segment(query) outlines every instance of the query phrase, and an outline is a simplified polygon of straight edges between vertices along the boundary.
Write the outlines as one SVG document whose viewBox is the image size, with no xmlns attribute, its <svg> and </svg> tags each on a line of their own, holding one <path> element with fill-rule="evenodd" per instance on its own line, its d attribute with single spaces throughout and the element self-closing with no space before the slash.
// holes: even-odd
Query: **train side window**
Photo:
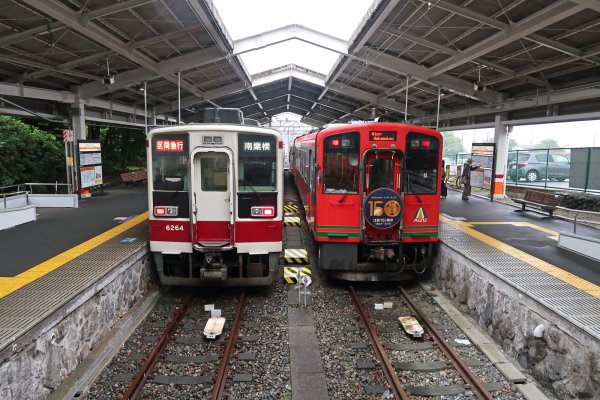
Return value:
<svg viewBox="0 0 600 400">
<path fill-rule="evenodd" d="M 437 138 L 423 134 L 410 132 L 406 135 L 406 168 L 408 183 L 407 193 L 412 194 L 435 194 L 437 190 L 437 186 L 440 179 L 438 179 L 439 147 L 439 142 Z"/>
<path fill-rule="evenodd" d="M 323 192 L 327 194 L 335 194 L 358 193 L 359 165 L 358 161 L 359 157 L 359 132 L 349 132 L 330 136 L 324 139 L 323 170 Z"/>
</svg>

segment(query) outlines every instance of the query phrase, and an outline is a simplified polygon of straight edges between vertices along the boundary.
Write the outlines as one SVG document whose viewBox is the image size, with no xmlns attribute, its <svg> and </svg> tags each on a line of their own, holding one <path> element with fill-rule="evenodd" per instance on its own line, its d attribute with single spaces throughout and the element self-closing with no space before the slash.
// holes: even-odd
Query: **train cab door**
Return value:
<svg viewBox="0 0 600 400">
<path fill-rule="evenodd" d="M 233 157 L 231 151 L 226 149 L 200 148 L 191 153 L 193 162 L 191 179 L 192 183 L 193 236 L 195 245 L 205 248 L 228 248 L 232 247 L 233 205 L 233 199 L 232 195 L 233 181 L 232 174 L 233 168 L 232 163 Z"/>
<path fill-rule="evenodd" d="M 387 150 L 370 150 L 365 154 L 363 167 L 364 175 L 363 212 L 363 241 L 368 243 L 397 241 L 400 237 L 401 223 L 403 211 L 403 160 L 402 153 L 396 150 Z"/>
</svg>

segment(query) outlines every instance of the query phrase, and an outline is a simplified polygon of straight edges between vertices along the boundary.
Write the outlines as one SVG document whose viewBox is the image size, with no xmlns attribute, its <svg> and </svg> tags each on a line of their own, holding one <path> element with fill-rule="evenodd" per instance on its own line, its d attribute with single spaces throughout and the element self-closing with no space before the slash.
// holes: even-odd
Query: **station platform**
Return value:
<svg viewBox="0 0 600 400">
<path fill-rule="evenodd" d="M 104 196 L 81 201 L 79 209 L 57 210 L 41 209 L 38 221 L 0 232 L 0 250 L 4 256 L 0 273 L 0 352 L 5 357 L 11 352 L 18 351 L 16 343 L 26 346 L 27 340 L 33 340 L 31 330 L 35 328 L 41 333 L 48 329 L 48 318 L 62 307 L 61 315 L 74 310 L 78 304 L 65 305 L 119 265 L 119 260 L 127 260 L 130 256 L 147 252 L 147 196 L 145 187 L 113 189 Z M 514 212 L 515 207 L 475 196 L 468 201 L 461 200 L 461 192 L 450 190 L 447 198 L 441 199 L 440 239 L 445 245 L 455 248 L 475 263 L 486 268 L 505 283 L 551 310 L 600 341 L 600 271 L 596 261 L 557 248 L 556 243 L 559 231 L 572 232 L 571 222 L 547 218 L 537 212 Z M 578 226 L 578 232 L 600 239 L 600 230 Z M 38 327 L 45 320 L 46 327 Z"/>
</svg>

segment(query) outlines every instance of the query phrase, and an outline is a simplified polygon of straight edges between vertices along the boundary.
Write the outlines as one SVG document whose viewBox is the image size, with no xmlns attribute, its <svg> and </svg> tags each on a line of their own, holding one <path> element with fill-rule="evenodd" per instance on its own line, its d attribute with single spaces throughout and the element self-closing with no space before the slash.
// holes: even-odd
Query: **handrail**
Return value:
<svg viewBox="0 0 600 400">
<path fill-rule="evenodd" d="M 59 187 L 67 187 L 67 193 L 69 190 L 70 184 L 66 183 L 52 182 L 44 183 L 40 183 L 28 182 L 24 183 L 0 187 L 0 192 L 9 189 L 14 188 L 18 191 L 25 191 L 21 188 L 24 187 L 26 191 L 28 187 L 29 194 L 34 194 L 34 187 L 54 187 L 54 194 L 58 194 Z"/>
<path fill-rule="evenodd" d="M 5 193 L 0 193 L 0 196 L 2 196 L 5 210 L 7 209 L 7 197 L 14 196 L 22 195 L 25 194 L 26 202 L 27 205 L 29 205 L 29 201 L 28 197 L 29 193 L 28 191 L 19 191 L 15 192 Z"/>
<path fill-rule="evenodd" d="M 572 218 L 564 217 L 560 217 L 568 220 L 572 220 L 574 223 L 573 230 L 573 234 L 576 234 L 577 220 L 580 213 L 586 214 L 589 215 L 599 216 L 600 218 L 600 212 L 590 211 L 584 210 L 572 209 L 564 207 L 557 206 L 556 209 L 558 209 L 569 212 L 573 212 L 575 213 L 575 217 L 571 219 Z M 596 224 L 600 224 L 600 221 L 596 221 L 586 220 L 587 223 Z"/>
</svg>

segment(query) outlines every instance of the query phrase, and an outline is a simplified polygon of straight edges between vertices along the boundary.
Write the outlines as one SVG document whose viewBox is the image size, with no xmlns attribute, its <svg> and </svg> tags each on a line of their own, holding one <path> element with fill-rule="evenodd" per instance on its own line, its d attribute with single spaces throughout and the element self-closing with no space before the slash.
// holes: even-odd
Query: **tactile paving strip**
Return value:
<svg viewBox="0 0 600 400">
<path fill-rule="evenodd" d="M 574 325 L 600 339 L 600 299 L 593 296 L 557 278 L 467 234 L 447 223 L 440 222 L 439 236 L 440 240 L 474 261 L 495 275 L 527 294 L 552 310 Z"/>
<path fill-rule="evenodd" d="M 147 244 L 147 223 L 141 223 L 137 225 L 61 266 L 57 269 L 0 299 L 0 350 L 5 349 L 18 338 L 72 299 L 81 292 L 87 289 L 121 263 Z M 135 241 L 128 243 L 119 242 L 126 237 L 136 237 Z"/>
</svg>

